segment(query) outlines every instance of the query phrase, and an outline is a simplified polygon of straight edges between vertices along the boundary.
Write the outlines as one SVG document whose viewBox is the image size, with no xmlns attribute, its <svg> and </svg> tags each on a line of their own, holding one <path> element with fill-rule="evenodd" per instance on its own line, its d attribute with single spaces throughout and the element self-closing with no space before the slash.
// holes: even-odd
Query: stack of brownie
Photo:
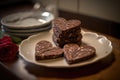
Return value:
<svg viewBox="0 0 120 80">
<path fill-rule="evenodd" d="M 81 45 L 82 41 L 81 41 L 82 39 L 81 30 L 80 26 L 81 28 L 81 22 L 78 20 L 67 20 L 63 18 L 56 18 L 53 22 L 53 37 L 52 35 L 53 40 L 57 47 L 52 46 L 52 43 L 48 41 L 42 40 L 36 44 L 35 51 L 35 58 L 36 60 L 53 59 L 60 57 L 61 57 L 65 56 L 64 57 L 69 65 L 70 64 L 71 64 L 87 60 L 95 56 L 96 50 L 94 47 L 86 45 Z"/>
<path fill-rule="evenodd" d="M 75 43 L 79 45 L 81 44 L 81 37 L 82 39 L 80 24 L 81 26 L 81 22 L 78 20 L 67 20 L 63 18 L 58 18 L 54 20 L 53 23 L 53 40 L 56 45 L 56 46 L 61 47 L 62 47 L 66 44 L 71 43 Z"/>
</svg>

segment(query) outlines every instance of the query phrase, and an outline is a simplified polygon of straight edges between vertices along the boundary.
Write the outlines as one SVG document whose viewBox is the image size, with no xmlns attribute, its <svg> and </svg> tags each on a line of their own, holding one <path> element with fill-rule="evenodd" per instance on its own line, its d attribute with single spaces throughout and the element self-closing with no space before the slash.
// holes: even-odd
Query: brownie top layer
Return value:
<svg viewBox="0 0 120 80">
<path fill-rule="evenodd" d="M 76 19 L 74 20 L 66 20 L 63 18 L 58 18 L 54 20 L 53 23 L 54 27 L 58 27 L 61 31 L 66 31 L 64 30 L 72 29 L 78 27 L 80 27 L 81 21 Z"/>
<path fill-rule="evenodd" d="M 61 48 L 57 47 L 53 47 L 45 51 L 40 54 L 35 54 L 42 57 L 46 56 L 51 57 L 52 56 L 59 55 L 63 54 L 63 50 Z"/>
<path fill-rule="evenodd" d="M 43 40 L 41 41 L 36 44 L 35 51 L 35 58 L 36 60 L 49 59 L 53 59 L 59 57 L 61 57 L 63 54 L 63 49 L 62 49 L 58 47 L 53 47 L 51 43 L 48 41 Z"/>
<path fill-rule="evenodd" d="M 63 17 L 59 17 L 55 19 L 54 18 L 53 24 L 58 24 L 66 22 L 66 19 L 62 18 Z"/>
<path fill-rule="evenodd" d="M 36 54 L 39 53 L 41 53 L 52 47 L 52 44 L 48 41 L 43 40 L 37 43 L 35 48 Z"/>
<path fill-rule="evenodd" d="M 66 19 L 60 17 L 53 20 L 53 26 L 63 26 L 65 24 L 66 20 Z"/>
<path fill-rule="evenodd" d="M 76 44 L 66 44 L 64 47 L 64 52 L 66 59 L 68 62 L 68 63 L 72 63 L 86 60 L 94 56 L 96 52 L 95 48 L 94 47 L 85 45 L 86 46 L 79 46 Z"/>
</svg>

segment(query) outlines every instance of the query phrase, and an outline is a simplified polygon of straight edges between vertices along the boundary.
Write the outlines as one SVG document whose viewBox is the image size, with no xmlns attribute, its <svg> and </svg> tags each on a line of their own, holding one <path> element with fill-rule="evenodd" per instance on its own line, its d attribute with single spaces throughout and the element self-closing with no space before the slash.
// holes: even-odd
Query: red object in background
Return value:
<svg viewBox="0 0 120 80">
<path fill-rule="evenodd" d="M 14 43 L 12 41 L 10 37 L 8 36 L 4 36 L 4 37 L 0 39 L 0 61 L 10 61 L 15 59 L 18 51 L 18 46 Z"/>
</svg>

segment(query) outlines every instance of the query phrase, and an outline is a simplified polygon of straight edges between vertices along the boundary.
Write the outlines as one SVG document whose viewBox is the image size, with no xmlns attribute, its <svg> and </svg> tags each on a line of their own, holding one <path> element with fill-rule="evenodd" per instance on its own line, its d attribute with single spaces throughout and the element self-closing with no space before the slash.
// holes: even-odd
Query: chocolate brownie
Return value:
<svg viewBox="0 0 120 80">
<path fill-rule="evenodd" d="M 75 29 L 80 29 L 80 27 L 81 21 L 79 20 L 70 20 L 66 21 L 68 20 L 64 20 L 62 19 L 61 21 L 61 18 L 56 18 L 53 22 L 53 27 L 57 28 L 58 31 L 64 32 L 64 31 L 72 29 L 72 30 Z"/>
<path fill-rule="evenodd" d="M 52 47 L 53 47 L 51 43 L 49 41 L 43 40 L 39 42 L 36 44 L 35 50 L 36 52 L 34 53 L 38 54 L 36 53 L 41 53 Z"/>
<path fill-rule="evenodd" d="M 59 38 L 57 37 L 53 34 L 52 38 L 54 42 L 56 45 L 56 46 L 61 47 L 63 47 L 65 44 L 70 43 L 75 43 L 79 45 L 81 44 L 82 35 L 80 33 L 79 35 L 75 37 L 74 35 L 74 37 L 66 38 Z"/>
<path fill-rule="evenodd" d="M 75 37 L 79 35 L 81 31 L 79 30 L 74 31 L 74 30 L 69 33 L 63 34 L 65 33 L 59 33 L 55 28 L 54 26 L 53 28 L 53 32 L 56 37 L 61 38 L 68 38 Z"/>
<path fill-rule="evenodd" d="M 79 32 L 81 31 L 80 26 L 81 22 L 78 20 L 69 20 L 63 23 L 61 22 L 59 22 L 61 24 L 57 24 L 59 23 L 57 22 L 54 22 L 53 30 L 54 34 L 58 37 L 63 36 L 65 37 L 70 35 L 70 33 L 81 33 Z M 73 34 L 73 35 L 74 35 L 75 34 Z"/>
<path fill-rule="evenodd" d="M 36 44 L 35 51 L 35 59 L 38 60 L 47 59 L 51 59 L 63 56 L 63 49 L 62 49 L 58 47 L 52 47 L 52 44 L 49 42 L 44 40 L 42 41 L 41 41 Z"/>
<path fill-rule="evenodd" d="M 55 19 L 54 19 L 52 23 L 54 25 L 52 26 L 57 26 L 66 22 L 66 19 L 62 18 L 63 17 L 59 17 Z"/>
<path fill-rule="evenodd" d="M 49 59 L 59 58 L 57 57 L 62 57 L 63 55 L 63 50 L 61 48 L 57 47 L 53 47 L 53 48 L 47 50 L 41 53 L 37 53 L 35 57 L 37 61 L 38 60 Z"/>
<path fill-rule="evenodd" d="M 96 51 L 94 47 L 85 45 L 83 46 L 79 46 L 76 44 L 66 44 L 63 49 L 64 51 L 64 55 L 66 59 L 66 60 L 68 63 L 69 64 L 77 63 L 78 62 L 87 60 L 95 56 Z"/>
<path fill-rule="evenodd" d="M 81 40 L 82 38 L 80 24 L 81 26 L 81 21 L 77 20 L 67 20 L 63 18 L 56 18 L 53 22 L 54 26 L 53 24 L 53 40 L 55 44 L 59 47 L 63 47 L 65 44 L 70 43 L 76 43 L 80 45 L 81 44 Z"/>
</svg>

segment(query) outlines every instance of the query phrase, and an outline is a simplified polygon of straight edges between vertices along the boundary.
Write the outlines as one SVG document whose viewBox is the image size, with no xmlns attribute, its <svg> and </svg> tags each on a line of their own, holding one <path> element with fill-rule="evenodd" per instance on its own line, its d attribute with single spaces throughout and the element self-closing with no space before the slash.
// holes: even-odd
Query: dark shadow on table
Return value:
<svg viewBox="0 0 120 80">
<path fill-rule="evenodd" d="M 107 68 L 111 65 L 113 65 L 111 64 L 115 61 L 115 57 L 113 53 L 111 53 L 111 54 L 107 56 L 107 57 L 92 64 L 84 66 L 72 68 L 48 68 L 40 66 L 33 64 L 28 63 L 25 67 L 28 72 L 36 76 L 41 77 L 47 77 L 62 78 L 70 78 L 81 77 L 91 75 L 99 72 Z"/>
</svg>

